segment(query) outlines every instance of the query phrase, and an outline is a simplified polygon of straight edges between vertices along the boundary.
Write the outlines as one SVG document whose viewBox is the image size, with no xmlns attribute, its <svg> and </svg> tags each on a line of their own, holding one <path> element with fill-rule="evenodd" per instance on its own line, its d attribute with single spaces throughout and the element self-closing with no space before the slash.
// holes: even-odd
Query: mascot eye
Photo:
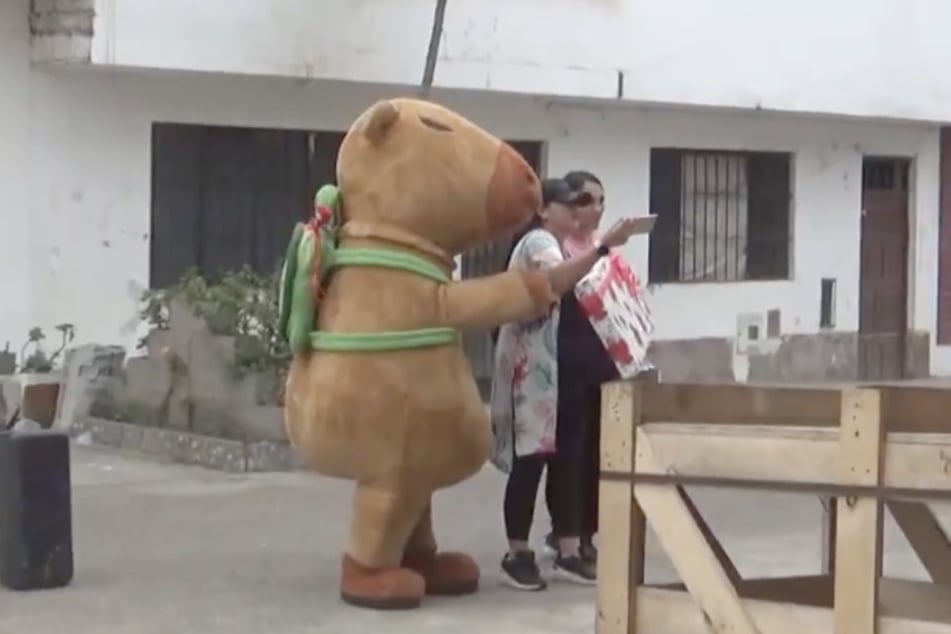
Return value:
<svg viewBox="0 0 951 634">
<path fill-rule="evenodd" d="M 430 118 L 424 116 L 420 116 L 420 121 L 429 128 L 443 132 L 452 132 L 452 128 L 440 122 Z"/>
</svg>

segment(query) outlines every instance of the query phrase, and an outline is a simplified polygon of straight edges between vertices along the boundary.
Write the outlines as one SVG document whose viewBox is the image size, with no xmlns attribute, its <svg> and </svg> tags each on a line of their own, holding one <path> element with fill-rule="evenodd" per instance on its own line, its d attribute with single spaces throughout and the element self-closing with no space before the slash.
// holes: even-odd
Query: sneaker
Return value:
<svg viewBox="0 0 951 634">
<path fill-rule="evenodd" d="M 507 553 L 501 563 L 503 584 L 517 590 L 532 591 L 544 590 L 547 585 L 536 562 L 535 553 L 531 551 L 526 551 L 515 554 Z"/>
<path fill-rule="evenodd" d="M 560 556 L 556 558 L 553 571 L 554 577 L 562 581 L 584 585 L 595 585 L 597 580 L 596 567 L 589 562 L 578 556 L 564 557 Z"/>
<path fill-rule="evenodd" d="M 581 559 L 595 567 L 597 566 L 598 552 L 597 548 L 591 541 L 582 541 L 580 548 L 580 555 Z"/>
<path fill-rule="evenodd" d="M 547 558 L 552 559 L 557 558 L 559 552 L 556 538 L 553 533 L 549 533 L 544 540 L 544 553 Z"/>
</svg>

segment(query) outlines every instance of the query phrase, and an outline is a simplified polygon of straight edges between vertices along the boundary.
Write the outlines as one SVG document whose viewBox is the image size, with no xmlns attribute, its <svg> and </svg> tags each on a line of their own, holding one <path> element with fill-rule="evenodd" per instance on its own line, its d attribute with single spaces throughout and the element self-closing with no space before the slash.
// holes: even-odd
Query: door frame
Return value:
<svg viewBox="0 0 951 634">
<path fill-rule="evenodd" d="M 857 369 L 858 379 L 862 381 L 875 380 L 902 380 L 908 376 L 908 336 L 913 317 L 912 313 L 914 289 L 913 283 L 915 246 L 914 233 L 914 219 L 915 219 L 913 186 L 916 164 L 914 156 L 886 154 L 867 153 L 862 155 L 860 189 L 860 222 L 858 298 L 858 318 Z M 891 162 L 894 170 L 904 170 L 894 177 L 903 181 L 899 185 L 904 196 L 903 274 L 902 278 L 903 305 L 901 330 L 897 332 L 900 338 L 897 354 L 897 376 L 885 378 L 869 375 L 869 369 L 863 359 L 863 345 L 867 344 L 863 336 L 863 318 L 865 267 L 866 229 L 865 225 L 866 209 L 866 195 L 871 189 L 866 186 L 866 167 L 871 161 L 880 162 Z"/>
</svg>

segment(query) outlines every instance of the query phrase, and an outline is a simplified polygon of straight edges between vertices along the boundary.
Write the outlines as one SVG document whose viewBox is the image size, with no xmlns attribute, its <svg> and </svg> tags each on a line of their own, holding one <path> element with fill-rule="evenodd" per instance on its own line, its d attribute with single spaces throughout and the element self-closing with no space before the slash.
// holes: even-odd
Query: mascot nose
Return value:
<svg viewBox="0 0 951 634">
<path fill-rule="evenodd" d="M 494 234 L 506 232 L 523 225 L 535 214 L 541 204 L 541 196 L 539 179 L 532 168 L 520 154 L 507 144 L 503 143 L 498 150 L 494 172 L 490 181 L 487 199 L 487 213 L 489 234 Z"/>
</svg>

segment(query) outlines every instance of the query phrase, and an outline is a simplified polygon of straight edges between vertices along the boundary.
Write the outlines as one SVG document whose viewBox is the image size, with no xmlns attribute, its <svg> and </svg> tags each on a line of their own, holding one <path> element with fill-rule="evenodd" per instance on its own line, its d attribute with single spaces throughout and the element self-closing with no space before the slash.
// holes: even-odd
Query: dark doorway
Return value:
<svg viewBox="0 0 951 634">
<path fill-rule="evenodd" d="M 152 130 L 152 214 L 150 268 L 150 287 L 159 288 L 175 284 L 190 267 L 211 276 L 247 265 L 259 273 L 270 273 L 278 266 L 294 223 L 311 215 L 314 192 L 321 184 L 334 181 L 336 156 L 343 133 L 155 123 Z"/>
<path fill-rule="evenodd" d="M 905 159 L 866 157 L 863 162 L 859 330 L 858 349 L 858 370 L 860 380 L 895 380 L 905 376 L 907 313 L 910 160 Z"/>
</svg>

